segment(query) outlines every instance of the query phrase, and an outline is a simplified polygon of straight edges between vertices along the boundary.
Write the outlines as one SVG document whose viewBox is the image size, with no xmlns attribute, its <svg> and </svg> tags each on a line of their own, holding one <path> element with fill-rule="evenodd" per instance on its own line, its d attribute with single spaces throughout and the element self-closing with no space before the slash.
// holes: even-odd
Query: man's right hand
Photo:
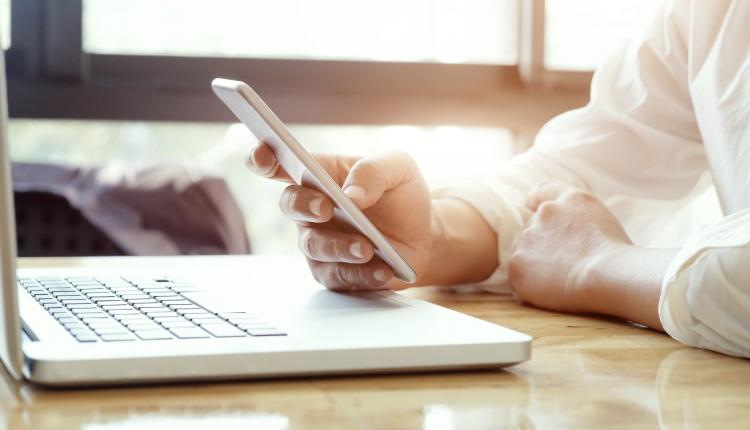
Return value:
<svg viewBox="0 0 750 430">
<path fill-rule="evenodd" d="M 252 172 L 261 176 L 291 183 L 284 191 L 280 200 L 280 207 L 285 216 L 299 225 L 299 245 L 316 280 L 330 289 L 347 290 L 400 289 L 410 286 L 395 278 L 392 269 L 374 254 L 373 244 L 363 235 L 349 226 L 333 218 L 334 204 L 326 195 L 314 189 L 294 184 L 288 174 L 279 164 L 269 146 L 262 143 L 252 149 L 246 164 Z M 427 268 L 433 243 L 434 224 L 431 214 L 431 202 L 427 186 L 413 159 L 404 153 L 389 153 L 368 158 L 322 154 L 313 155 L 342 189 L 367 216 L 415 270 L 419 282 Z"/>
</svg>

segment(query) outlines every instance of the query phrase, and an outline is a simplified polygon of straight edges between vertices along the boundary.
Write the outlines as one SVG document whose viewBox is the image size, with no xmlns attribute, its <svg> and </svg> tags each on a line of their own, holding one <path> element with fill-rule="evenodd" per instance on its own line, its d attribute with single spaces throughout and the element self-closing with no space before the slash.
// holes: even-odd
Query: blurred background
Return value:
<svg viewBox="0 0 750 430">
<path fill-rule="evenodd" d="M 646 24 L 657 0 L 382 0 L 375 2 L 344 0 L 0 0 L 2 43 L 7 61 L 12 160 L 92 167 L 114 162 L 132 166 L 181 162 L 225 179 L 242 210 L 253 253 L 296 252 L 296 228 L 280 216 L 276 202 L 283 186 L 254 177 L 245 170 L 243 161 L 254 139 L 211 94 L 209 83 L 216 75 L 246 81 L 261 94 L 302 143 L 314 151 L 361 154 L 398 148 L 414 155 L 430 181 L 491 169 L 499 161 L 527 148 L 541 125 L 557 113 L 586 104 L 593 69 L 634 31 Z"/>
</svg>

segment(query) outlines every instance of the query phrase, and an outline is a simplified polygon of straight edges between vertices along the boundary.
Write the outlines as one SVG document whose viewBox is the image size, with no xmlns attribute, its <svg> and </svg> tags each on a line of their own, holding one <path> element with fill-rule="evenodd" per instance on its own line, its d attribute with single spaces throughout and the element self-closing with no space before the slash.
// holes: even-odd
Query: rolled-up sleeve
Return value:
<svg viewBox="0 0 750 430">
<path fill-rule="evenodd" d="M 663 326 L 669 335 L 688 345 L 712 350 L 731 355 L 750 358 L 750 208 L 736 213 L 704 229 L 689 240 L 669 267 L 662 288 L 659 306 L 659 315 Z"/>
<path fill-rule="evenodd" d="M 675 208 L 695 189 L 707 166 L 700 133 L 691 107 L 686 72 L 687 56 L 684 35 L 686 17 L 684 5 L 668 2 L 659 8 L 652 22 L 614 53 L 597 69 L 592 83 L 591 100 L 587 106 L 558 116 L 543 127 L 530 150 L 498 165 L 494 174 L 437 187 L 433 192 L 434 197 L 460 199 L 472 205 L 498 234 L 498 268 L 492 276 L 477 286 L 486 291 L 507 292 L 508 263 L 517 237 L 531 214 L 525 207 L 526 195 L 542 181 L 554 180 L 593 192 L 619 216 L 626 217 L 643 212 L 637 202 L 665 201 L 665 207 L 673 203 Z M 628 221 L 621 219 L 628 229 Z"/>
</svg>

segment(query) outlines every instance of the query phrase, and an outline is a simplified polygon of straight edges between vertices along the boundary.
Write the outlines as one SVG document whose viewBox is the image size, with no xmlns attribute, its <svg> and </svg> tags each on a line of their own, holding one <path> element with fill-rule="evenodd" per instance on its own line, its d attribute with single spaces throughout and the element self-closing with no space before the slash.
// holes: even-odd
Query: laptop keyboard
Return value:
<svg viewBox="0 0 750 430">
<path fill-rule="evenodd" d="M 196 287 L 166 278 L 147 278 L 139 279 L 120 277 L 105 278 L 83 277 L 41 277 L 37 278 L 19 278 L 18 283 L 79 342 L 119 342 L 144 340 L 230 338 L 264 336 L 286 336 L 283 331 L 245 312 L 217 313 L 191 301 L 181 294 L 197 291 Z"/>
</svg>

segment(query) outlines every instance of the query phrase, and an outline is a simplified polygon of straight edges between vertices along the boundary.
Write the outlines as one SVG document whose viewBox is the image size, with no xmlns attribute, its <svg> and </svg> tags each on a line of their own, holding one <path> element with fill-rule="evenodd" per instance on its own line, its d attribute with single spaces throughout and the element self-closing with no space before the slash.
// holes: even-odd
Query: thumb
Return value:
<svg viewBox="0 0 750 430">
<path fill-rule="evenodd" d="M 411 180 L 417 170 L 416 164 L 411 156 L 401 152 L 390 152 L 385 154 L 363 158 L 356 162 L 349 171 L 342 188 L 345 194 L 351 199 L 362 209 L 370 208 L 381 198 L 384 193 L 397 187 Z"/>
</svg>

